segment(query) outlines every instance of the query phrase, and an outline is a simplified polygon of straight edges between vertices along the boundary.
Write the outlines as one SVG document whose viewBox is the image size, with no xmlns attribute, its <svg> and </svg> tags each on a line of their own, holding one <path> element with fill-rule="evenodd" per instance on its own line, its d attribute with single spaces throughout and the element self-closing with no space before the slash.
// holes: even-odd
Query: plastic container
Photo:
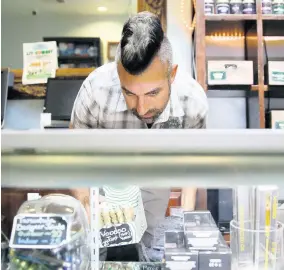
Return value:
<svg viewBox="0 0 284 270">
<path fill-rule="evenodd" d="M 217 0 L 216 3 L 216 13 L 219 14 L 230 14 L 230 4 L 229 0 Z"/>
<path fill-rule="evenodd" d="M 272 0 L 262 0 L 262 14 L 272 14 Z"/>
<path fill-rule="evenodd" d="M 77 270 L 88 269 L 90 262 L 90 250 L 89 246 L 90 240 L 90 232 L 87 214 L 82 204 L 77 200 L 70 196 L 56 194 L 45 196 L 37 200 L 29 201 L 23 203 L 14 219 L 9 253 L 10 261 L 10 269 L 71 269 Z"/>
<path fill-rule="evenodd" d="M 242 0 L 231 0 L 230 3 L 230 10 L 231 14 L 242 14 L 243 12 L 243 4 Z"/>
<path fill-rule="evenodd" d="M 215 12 L 214 0 L 205 0 L 204 5 L 204 10 L 205 14 L 214 14 Z"/>
<path fill-rule="evenodd" d="M 273 0 L 272 3 L 272 12 L 273 14 L 282 15 L 284 14 L 284 0 Z"/>
<path fill-rule="evenodd" d="M 234 220 L 230 224 L 230 245 L 232 252 L 232 270 L 275 270 L 282 269 L 284 257 L 283 248 L 283 224 L 279 222 L 278 223 L 276 228 L 269 228 L 261 230 L 254 230 L 254 222 L 248 221 L 241 223 Z"/>
<path fill-rule="evenodd" d="M 255 0 L 243 0 L 243 14 L 255 14 L 256 12 L 256 7 Z"/>
</svg>

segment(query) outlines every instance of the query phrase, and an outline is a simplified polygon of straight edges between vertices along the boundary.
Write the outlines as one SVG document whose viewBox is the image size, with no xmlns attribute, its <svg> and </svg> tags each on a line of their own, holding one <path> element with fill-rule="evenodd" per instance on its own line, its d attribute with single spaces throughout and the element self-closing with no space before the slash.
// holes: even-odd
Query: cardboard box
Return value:
<svg viewBox="0 0 284 270">
<path fill-rule="evenodd" d="M 196 211 L 192 212 L 184 212 L 184 222 L 185 244 L 186 248 L 193 250 L 215 250 L 218 244 L 219 230 L 216 225 L 215 221 L 214 221 L 210 212 L 208 211 Z"/>
<path fill-rule="evenodd" d="M 233 61 L 227 60 L 229 61 L 208 61 L 208 69 L 207 73 L 208 81 L 208 85 L 253 85 L 253 76 L 254 78 L 253 69 L 253 61 Z"/>
<path fill-rule="evenodd" d="M 284 61 L 269 61 L 268 64 L 268 71 L 269 81 L 269 85 L 284 85 Z"/>
<path fill-rule="evenodd" d="M 165 252 L 165 263 L 166 265 L 165 269 L 170 270 L 198 270 L 198 253 L 199 252 L 186 250 L 185 248 L 179 248 L 175 249 L 166 249 Z"/>
<path fill-rule="evenodd" d="M 100 216 L 101 220 L 100 229 L 100 247 L 111 247 L 139 243 L 146 229 L 147 225 L 141 193 L 139 188 L 135 186 L 131 186 L 123 189 L 117 189 L 109 187 L 103 187 L 100 191 L 103 200 L 100 204 Z"/>
<path fill-rule="evenodd" d="M 275 110 L 271 111 L 271 128 L 274 129 L 284 129 L 284 110 Z"/>
</svg>

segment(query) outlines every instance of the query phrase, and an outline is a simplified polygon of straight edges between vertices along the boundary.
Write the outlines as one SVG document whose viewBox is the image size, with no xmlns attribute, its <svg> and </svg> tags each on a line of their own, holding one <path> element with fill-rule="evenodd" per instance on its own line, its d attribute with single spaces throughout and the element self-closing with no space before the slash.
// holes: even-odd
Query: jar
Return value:
<svg viewBox="0 0 284 270">
<path fill-rule="evenodd" d="M 229 0 L 217 0 L 216 5 L 216 13 L 219 14 L 230 14 L 230 7 Z"/>
<path fill-rule="evenodd" d="M 205 0 L 204 6 L 204 10 L 205 14 L 214 14 L 214 0 Z"/>
<path fill-rule="evenodd" d="M 231 14 L 242 14 L 243 12 L 243 5 L 242 0 L 231 0 L 230 3 L 230 8 Z"/>
<path fill-rule="evenodd" d="M 271 14 L 272 12 L 272 0 L 262 0 L 262 14 Z"/>
<path fill-rule="evenodd" d="M 256 13 L 256 9 L 255 0 L 243 0 L 243 14 L 254 14 Z"/>
<path fill-rule="evenodd" d="M 284 14 L 284 0 L 273 0 L 272 3 L 272 13 L 275 14 L 282 14 L 280 15 Z"/>
</svg>

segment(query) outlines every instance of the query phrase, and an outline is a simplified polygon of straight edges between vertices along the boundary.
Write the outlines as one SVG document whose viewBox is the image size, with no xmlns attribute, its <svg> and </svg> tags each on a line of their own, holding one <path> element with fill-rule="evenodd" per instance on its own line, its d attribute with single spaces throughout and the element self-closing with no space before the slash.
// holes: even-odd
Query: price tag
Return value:
<svg viewBox="0 0 284 270">
<path fill-rule="evenodd" d="M 67 222 L 65 218 L 61 216 L 53 215 L 26 215 L 20 214 L 15 217 L 13 222 L 12 235 L 10 241 L 10 247 L 15 248 L 20 248 L 31 249 L 35 248 L 46 249 L 50 249 L 55 248 L 61 245 L 67 238 Z"/>
</svg>

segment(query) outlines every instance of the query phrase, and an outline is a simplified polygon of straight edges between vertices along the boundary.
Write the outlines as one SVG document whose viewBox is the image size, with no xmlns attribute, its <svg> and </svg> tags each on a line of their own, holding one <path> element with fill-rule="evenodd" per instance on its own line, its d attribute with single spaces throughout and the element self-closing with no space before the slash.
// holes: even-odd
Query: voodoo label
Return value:
<svg viewBox="0 0 284 270">
<path fill-rule="evenodd" d="M 139 269 L 142 270 L 160 270 L 162 269 L 162 265 L 161 264 L 153 263 L 144 263 L 142 264 L 141 264 Z"/>
<path fill-rule="evenodd" d="M 66 240 L 67 230 L 67 223 L 64 217 L 58 216 L 39 216 L 41 215 L 33 216 L 29 215 L 27 216 L 23 215 L 19 215 L 14 218 L 11 240 L 10 239 L 10 247 L 21 248 L 53 248 L 59 246 L 62 242 Z"/>
<path fill-rule="evenodd" d="M 116 245 L 120 245 L 124 243 L 131 243 L 133 239 L 132 233 L 128 224 L 123 224 L 115 226 L 117 225 L 112 226 L 109 228 L 102 228 L 100 231 L 100 235 L 103 248 L 104 247 L 106 247 Z"/>
</svg>

